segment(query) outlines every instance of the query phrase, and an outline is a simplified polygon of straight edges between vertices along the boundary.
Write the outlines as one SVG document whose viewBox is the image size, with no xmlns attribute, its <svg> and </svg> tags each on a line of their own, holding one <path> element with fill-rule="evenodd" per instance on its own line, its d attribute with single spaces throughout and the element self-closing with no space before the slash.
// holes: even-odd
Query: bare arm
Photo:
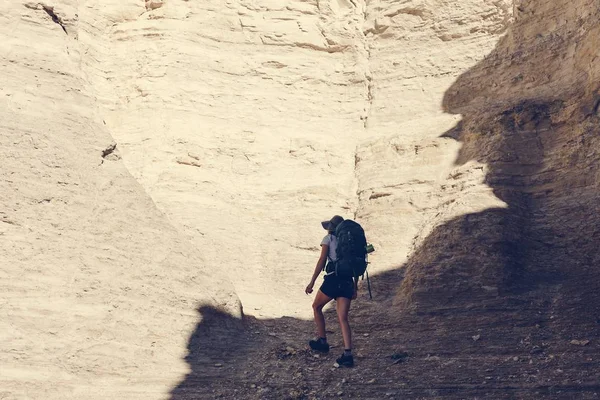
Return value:
<svg viewBox="0 0 600 400">
<path fill-rule="evenodd" d="M 317 278 L 326 265 L 329 249 L 329 245 L 322 245 L 322 249 L 321 252 L 320 257 L 315 267 L 311 280 L 309 284 L 305 289 L 305 293 L 308 294 L 312 293 L 314 284 Z"/>
</svg>

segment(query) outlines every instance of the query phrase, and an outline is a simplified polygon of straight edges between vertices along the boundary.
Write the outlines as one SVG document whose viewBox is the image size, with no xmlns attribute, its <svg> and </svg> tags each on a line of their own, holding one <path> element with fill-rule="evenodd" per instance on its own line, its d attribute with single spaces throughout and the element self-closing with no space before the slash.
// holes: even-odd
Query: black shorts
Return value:
<svg viewBox="0 0 600 400">
<path fill-rule="evenodd" d="M 351 278 L 347 278 L 341 279 L 334 275 L 325 276 L 324 281 L 319 290 L 325 294 L 325 295 L 334 299 L 341 297 L 352 299 L 354 292 L 354 282 Z"/>
</svg>

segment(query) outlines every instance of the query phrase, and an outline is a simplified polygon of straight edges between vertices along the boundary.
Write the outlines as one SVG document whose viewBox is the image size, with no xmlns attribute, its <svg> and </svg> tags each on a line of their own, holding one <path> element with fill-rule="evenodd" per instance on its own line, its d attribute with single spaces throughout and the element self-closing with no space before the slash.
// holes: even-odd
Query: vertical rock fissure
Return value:
<svg viewBox="0 0 600 400">
<path fill-rule="evenodd" d="M 359 151 L 362 137 L 365 136 L 369 128 L 369 120 L 371 112 L 373 100 L 373 82 L 370 68 L 371 56 L 371 47 L 365 32 L 365 25 L 368 19 L 367 0 L 351 1 L 356 8 L 360 7 L 359 14 L 362 18 L 359 18 L 358 34 L 361 39 L 361 43 L 356 47 L 361 58 L 361 64 L 363 65 L 364 83 L 364 106 L 361 117 L 363 124 L 363 129 L 361 133 L 358 137 L 354 155 L 354 189 L 355 197 L 353 213 L 353 218 L 357 220 L 361 208 L 360 191 L 360 180 L 358 174 L 358 167 L 360 162 Z"/>
</svg>

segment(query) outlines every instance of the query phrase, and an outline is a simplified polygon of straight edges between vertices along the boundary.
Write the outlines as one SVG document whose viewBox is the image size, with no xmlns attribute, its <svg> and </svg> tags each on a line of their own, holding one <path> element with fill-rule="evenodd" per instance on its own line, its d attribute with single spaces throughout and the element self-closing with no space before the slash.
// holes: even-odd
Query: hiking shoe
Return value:
<svg viewBox="0 0 600 400">
<path fill-rule="evenodd" d="M 346 355 L 342 354 L 342 356 L 336 359 L 336 363 L 338 367 L 349 367 L 349 368 L 354 366 L 353 356 L 351 355 Z"/>
<path fill-rule="evenodd" d="M 324 353 L 330 352 L 329 351 L 330 347 L 328 343 L 320 340 L 310 340 L 309 343 L 310 349 Z"/>
</svg>

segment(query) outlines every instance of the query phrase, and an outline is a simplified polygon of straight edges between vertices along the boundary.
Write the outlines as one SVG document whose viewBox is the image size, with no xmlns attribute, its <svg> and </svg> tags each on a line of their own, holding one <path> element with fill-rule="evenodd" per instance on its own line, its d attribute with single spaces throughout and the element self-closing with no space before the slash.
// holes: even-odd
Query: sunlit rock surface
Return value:
<svg viewBox="0 0 600 400">
<path fill-rule="evenodd" d="M 503 321 L 518 315 L 530 322 L 534 312 L 561 341 L 575 325 L 581 336 L 590 337 L 598 309 L 596 254 L 598 81 L 598 1 L 371 0 L 249 1 L 122 0 L 37 2 L 0 0 L 0 183 L 0 313 L 0 398 L 165 398 L 173 387 L 195 386 L 199 365 L 193 360 L 207 343 L 193 335 L 207 332 L 197 309 L 232 315 L 209 323 L 235 339 L 241 312 L 263 319 L 286 317 L 311 318 L 311 299 L 303 293 L 318 257 L 323 231 L 318 222 L 337 214 L 359 220 L 376 248 L 369 271 L 383 279 L 400 267 L 407 272 L 403 283 L 379 282 L 394 298 L 393 316 L 382 313 L 378 322 L 387 327 L 404 311 L 425 315 L 484 307 L 516 313 L 493 317 Z M 406 340 L 441 328 L 422 318 L 406 330 Z M 387 331 L 378 340 L 396 346 Z M 506 304 L 532 304 L 524 311 Z M 450 337 L 444 329 L 431 341 Z M 362 393 L 377 399 L 386 394 L 382 392 Z M 457 352 L 461 343 L 448 340 Z"/>
</svg>

